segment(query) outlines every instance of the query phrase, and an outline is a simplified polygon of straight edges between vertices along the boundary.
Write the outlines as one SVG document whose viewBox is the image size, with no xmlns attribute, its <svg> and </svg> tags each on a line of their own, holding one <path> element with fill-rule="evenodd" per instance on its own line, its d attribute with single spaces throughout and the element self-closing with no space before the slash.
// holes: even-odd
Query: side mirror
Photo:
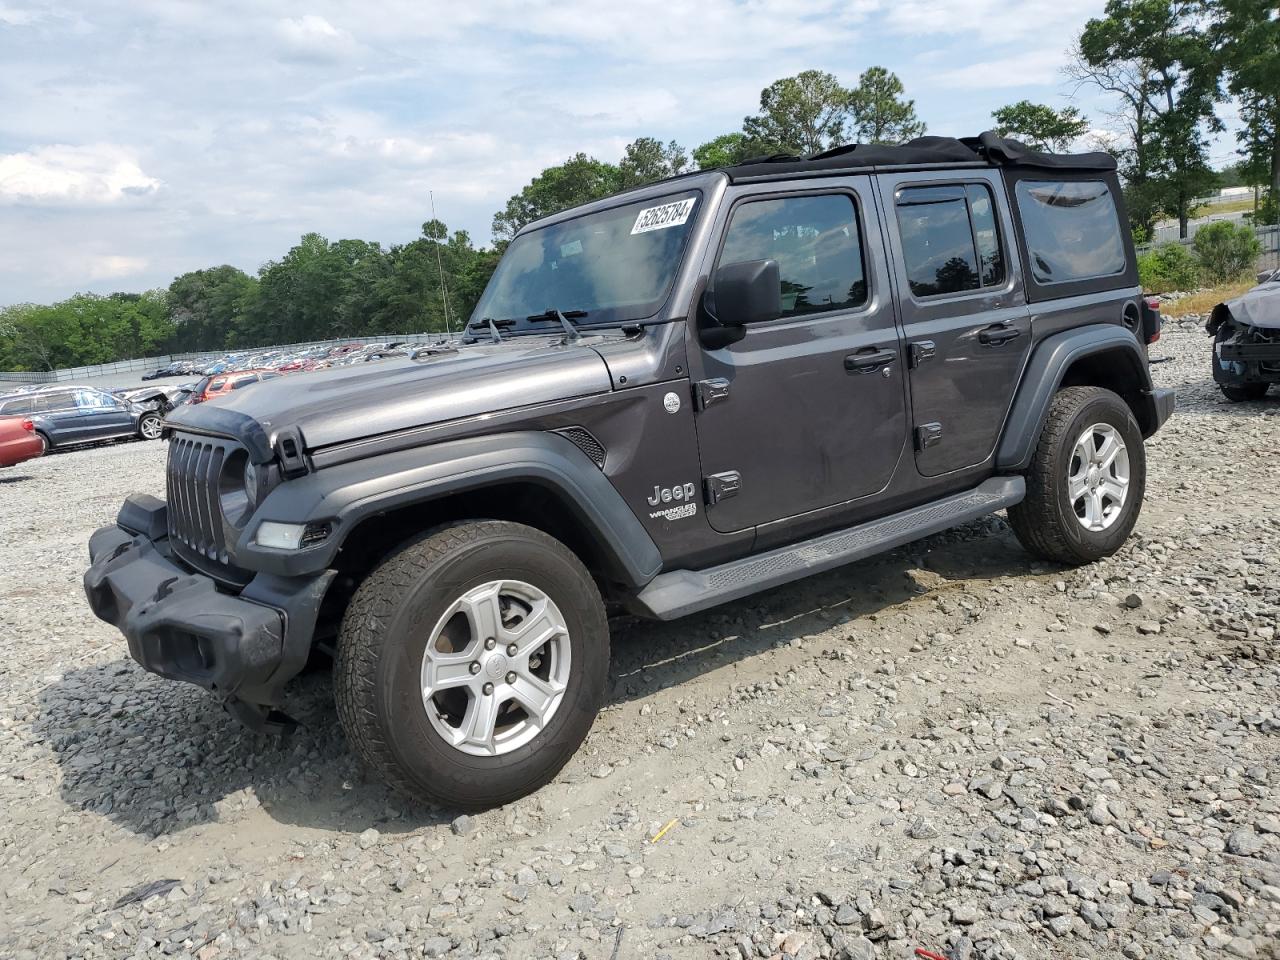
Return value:
<svg viewBox="0 0 1280 960">
<path fill-rule="evenodd" d="M 714 314 L 720 326 L 731 327 L 771 321 L 779 318 L 782 314 L 779 265 L 775 259 L 744 261 L 723 265 L 716 272 L 713 286 L 715 309 Z"/>
</svg>

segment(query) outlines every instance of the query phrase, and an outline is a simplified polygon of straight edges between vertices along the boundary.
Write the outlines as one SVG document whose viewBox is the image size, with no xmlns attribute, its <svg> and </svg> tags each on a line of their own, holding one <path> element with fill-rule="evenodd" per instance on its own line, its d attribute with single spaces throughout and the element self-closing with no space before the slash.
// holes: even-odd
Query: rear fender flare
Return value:
<svg viewBox="0 0 1280 960">
<path fill-rule="evenodd" d="M 593 538 L 612 578 L 638 588 L 657 575 L 663 561 L 653 540 L 602 471 L 567 439 L 556 434 L 530 431 L 475 437 L 393 452 L 329 467 L 276 486 L 255 512 L 237 544 L 237 562 L 252 569 L 281 576 L 298 576 L 331 568 L 344 539 L 364 520 L 381 513 L 495 485 L 517 482 L 541 485 L 557 496 Z M 331 532 L 321 543 L 291 551 L 262 547 L 253 542 L 259 525 L 265 520 L 296 524 L 327 522 Z"/>
<path fill-rule="evenodd" d="M 996 455 L 996 468 L 1002 472 L 1021 472 L 1029 466 L 1054 397 L 1071 367 L 1081 360 L 1105 355 L 1126 370 L 1127 390 L 1121 391 L 1134 410 L 1135 416 L 1147 436 L 1159 423 L 1148 364 L 1144 349 L 1134 334 L 1123 326 L 1108 324 L 1092 324 L 1050 336 L 1036 346 L 1024 371 Z"/>
</svg>

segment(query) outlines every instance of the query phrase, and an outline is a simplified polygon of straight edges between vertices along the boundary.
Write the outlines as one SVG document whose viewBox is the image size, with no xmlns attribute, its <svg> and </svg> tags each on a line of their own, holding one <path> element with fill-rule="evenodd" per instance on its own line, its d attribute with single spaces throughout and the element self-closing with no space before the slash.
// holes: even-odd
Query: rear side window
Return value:
<svg viewBox="0 0 1280 960">
<path fill-rule="evenodd" d="M 9 401 L 0 406 L 0 415 L 14 415 L 31 413 L 33 409 L 33 401 L 29 398 L 15 400 Z"/>
<path fill-rule="evenodd" d="M 1046 284 L 1113 276 L 1124 272 L 1127 263 L 1116 205 L 1107 184 L 1102 181 L 1044 181 L 1022 180 L 1017 182 L 1015 190 L 1032 276 L 1037 283 Z"/>
<path fill-rule="evenodd" d="M 897 192 L 896 207 L 908 283 L 913 295 L 920 298 L 975 290 L 1003 284 L 1005 277 L 1004 261 L 991 192 L 985 184 L 906 187 Z"/>
<path fill-rule="evenodd" d="M 258 378 L 255 374 L 250 376 L 236 379 L 231 382 L 231 390 L 238 390 L 258 382 Z"/>
<path fill-rule="evenodd" d="M 34 402 L 34 412 L 53 412 L 74 409 L 76 405 L 74 393 L 50 393 L 38 395 Z"/>
<path fill-rule="evenodd" d="M 720 259 L 720 265 L 770 258 L 778 262 L 781 282 L 782 318 L 861 307 L 868 296 L 855 208 L 852 197 L 842 194 L 820 196 L 794 197 L 753 201 L 742 204 L 734 212 Z"/>
</svg>

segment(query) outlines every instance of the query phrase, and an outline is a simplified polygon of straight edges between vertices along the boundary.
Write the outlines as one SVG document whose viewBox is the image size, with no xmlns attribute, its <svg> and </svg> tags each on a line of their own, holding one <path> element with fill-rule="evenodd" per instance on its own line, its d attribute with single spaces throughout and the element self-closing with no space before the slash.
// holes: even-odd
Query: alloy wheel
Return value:
<svg viewBox="0 0 1280 960">
<path fill-rule="evenodd" d="M 1110 424 L 1097 423 L 1084 430 L 1077 439 L 1073 448 L 1068 477 L 1068 496 L 1078 521 L 1088 531 L 1099 532 L 1108 529 L 1120 516 L 1127 498 L 1130 478 L 1129 453 L 1119 430 Z"/>
<path fill-rule="evenodd" d="M 523 581 L 495 580 L 473 587 L 456 600 L 436 622 L 424 651 L 421 668 L 422 702 L 433 728 L 454 748 L 470 755 L 493 756 L 509 753 L 528 743 L 543 730 L 562 704 L 570 675 L 571 659 L 569 635 L 565 620 L 553 601 L 540 589 Z"/>
</svg>

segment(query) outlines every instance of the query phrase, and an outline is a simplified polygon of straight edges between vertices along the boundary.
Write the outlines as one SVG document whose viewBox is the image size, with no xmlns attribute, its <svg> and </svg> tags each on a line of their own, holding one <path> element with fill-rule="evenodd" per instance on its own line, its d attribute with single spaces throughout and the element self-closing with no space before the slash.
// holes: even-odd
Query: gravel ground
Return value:
<svg viewBox="0 0 1280 960">
<path fill-rule="evenodd" d="M 612 698 L 583 749 L 552 786 L 511 806 L 468 818 L 414 806 L 365 778 L 347 754 L 323 672 L 301 677 L 292 704 L 306 726 L 283 743 L 242 731 L 198 689 L 149 677 L 128 659 L 120 636 L 91 617 L 80 591 L 87 536 L 131 490 L 162 491 L 163 445 L 134 442 L 51 456 L 0 475 L 0 957 L 261 957 L 908 958 L 920 946 L 948 959 L 1028 957 L 1280 957 L 1280 677 L 1275 618 L 1280 605 L 1280 400 L 1229 406 L 1209 381 L 1207 340 L 1192 326 L 1168 326 L 1155 378 L 1179 389 L 1178 415 L 1150 445 L 1149 498 L 1133 539 L 1115 558 L 1074 571 L 1031 562 L 999 517 L 676 624 L 616 623 Z"/>
</svg>

